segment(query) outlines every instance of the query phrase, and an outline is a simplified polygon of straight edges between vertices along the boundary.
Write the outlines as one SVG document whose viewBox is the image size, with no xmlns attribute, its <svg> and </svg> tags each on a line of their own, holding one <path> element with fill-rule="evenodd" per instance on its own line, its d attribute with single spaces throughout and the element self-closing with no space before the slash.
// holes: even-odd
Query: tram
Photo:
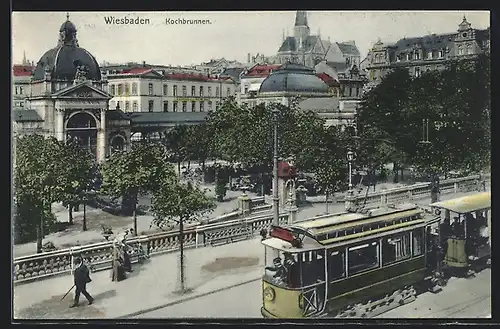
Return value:
<svg viewBox="0 0 500 329">
<path fill-rule="evenodd" d="M 491 227 L 491 195 L 489 191 L 477 194 L 431 204 L 431 208 L 435 215 L 439 216 L 440 220 L 438 232 L 440 244 L 444 254 L 443 271 L 447 270 L 456 273 L 458 272 L 467 277 L 474 275 L 473 268 L 491 264 L 491 236 L 489 228 Z"/>
<path fill-rule="evenodd" d="M 436 212 L 429 213 L 412 204 L 401 204 L 357 212 L 344 212 L 317 219 L 313 219 L 284 226 L 272 226 L 268 238 L 263 239 L 266 266 L 262 280 L 262 292 L 263 304 L 261 308 L 262 315 L 267 318 L 348 317 L 372 317 L 415 300 L 419 292 L 429 290 L 433 292 L 440 292 L 441 259 L 434 246 L 434 241 L 440 241 L 439 229 L 442 219 Z M 443 208 L 443 204 L 433 204 L 434 209 Z"/>
</svg>

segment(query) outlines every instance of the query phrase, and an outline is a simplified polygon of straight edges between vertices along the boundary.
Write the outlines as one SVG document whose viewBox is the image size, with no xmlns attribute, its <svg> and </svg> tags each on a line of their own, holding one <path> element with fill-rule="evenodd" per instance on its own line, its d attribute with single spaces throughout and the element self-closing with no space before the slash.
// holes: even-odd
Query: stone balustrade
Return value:
<svg viewBox="0 0 500 329">
<path fill-rule="evenodd" d="M 14 260 L 14 268 L 13 279 L 15 284 L 49 277 L 54 275 L 71 273 L 74 257 L 81 256 L 88 258 L 96 270 L 103 270 L 111 268 L 112 242 L 105 242 L 27 256 L 19 257 Z M 216 221 L 205 225 L 189 226 L 184 230 L 184 248 L 197 248 L 224 243 L 229 243 L 253 237 L 259 234 L 261 230 L 269 228 L 273 220 L 272 213 L 266 212 L 261 214 L 253 213 L 242 216 L 241 212 L 237 212 L 239 215 L 238 219 L 228 219 L 224 222 Z M 360 196 L 349 198 L 346 201 L 361 205 L 365 204 L 367 208 L 383 204 L 390 204 L 409 201 L 426 197 L 430 197 L 430 183 L 420 183 L 413 185 L 370 194 L 366 197 Z M 129 243 L 140 243 L 147 254 L 152 255 L 180 250 L 179 233 L 177 228 L 175 230 L 136 237 L 129 239 Z M 446 180 L 441 182 L 441 193 L 454 193 L 478 190 L 482 188 L 479 182 L 479 176 L 466 177 Z M 294 207 L 281 214 L 279 220 L 281 225 L 296 222 L 297 208 Z M 270 205 L 259 204 L 264 202 L 264 197 L 259 198 L 262 199 L 251 203 L 258 205 L 252 208 L 256 213 L 258 208 L 262 211 L 270 209 Z M 316 219 L 331 216 L 331 215 L 313 217 Z M 132 254 L 132 260 L 136 261 Z"/>
</svg>

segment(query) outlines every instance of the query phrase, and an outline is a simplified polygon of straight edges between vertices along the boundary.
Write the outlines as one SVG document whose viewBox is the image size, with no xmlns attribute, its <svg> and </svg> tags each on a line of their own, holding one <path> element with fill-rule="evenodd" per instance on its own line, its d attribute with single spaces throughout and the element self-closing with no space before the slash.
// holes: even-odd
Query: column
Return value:
<svg viewBox="0 0 500 329">
<path fill-rule="evenodd" d="M 100 128 L 98 132 L 98 161 L 104 161 L 106 157 L 106 117 L 106 113 L 105 109 L 101 109 L 100 116 Z"/>
<path fill-rule="evenodd" d="M 64 114 L 65 110 L 64 109 L 56 108 L 55 111 L 56 116 L 55 119 L 55 138 L 59 141 L 63 141 L 65 140 L 64 125 Z"/>
</svg>

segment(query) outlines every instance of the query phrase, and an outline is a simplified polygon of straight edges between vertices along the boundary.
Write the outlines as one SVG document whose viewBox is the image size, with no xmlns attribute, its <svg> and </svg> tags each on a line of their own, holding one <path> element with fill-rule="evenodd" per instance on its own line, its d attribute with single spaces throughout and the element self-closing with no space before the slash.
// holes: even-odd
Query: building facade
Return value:
<svg viewBox="0 0 500 329">
<path fill-rule="evenodd" d="M 404 38 L 394 43 L 385 44 L 379 39 L 370 50 L 366 59 L 367 64 L 365 68 L 368 72 L 369 80 L 378 82 L 384 76 L 394 68 L 407 68 L 412 76 L 417 77 L 425 71 L 444 69 L 450 61 L 471 58 L 481 53 L 490 52 L 490 28 L 483 30 L 474 29 L 464 16 L 456 32 L 444 34 L 434 34 L 411 38 Z"/>
<path fill-rule="evenodd" d="M 32 65 L 21 64 L 23 65 L 14 65 L 13 68 L 12 82 L 13 88 L 12 87 L 13 97 L 13 110 L 25 109 L 26 99 L 30 94 L 30 86 L 31 76 L 34 69 Z"/>
<path fill-rule="evenodd" d="M 203 64 L 193 66 L 193 69 L 205 75 L 218 75 L 222 73 L 225 69 L 230 68 L 246 68 L 247 65 L 234 60 L 228 60 L 224 58 L 218 59 L 211 59 L 210 61 L 202 63 Z"/>
<path fill-rule="evenodd" d="M 76 36 L 78 31 L 68 17 L 59 30 L 59 39 L 57 45 L 43 54 L 32 73 L 29 85 L 29 94 L 26 98 L 26 105 L 21 109 L 14 109 L 12 126 L 13 132 L 13 151 L 16 146 L 16 137 L 34 133 L 54 137 L 60 141 L 74 139 L 83 148 L 88 150 L 98 161 L 102 161 L 115 150 L 125 150 L 130 148 L 132 137 L 137 134 L 143 138 L 153 135 L 164 137 L 166 132 L 173 127 L 184 124 L 199 124 L 205 120 L 206 113 L 178 113 L 148 112 L 126 113 L 119 109 L 109 107 L 109 101 L 115 96 L 108 93 L 108 81 L 102 76 L 100 68 L 95 58 L 85 49 L 80 47 Z M 138 84 L 142 81 L 137 79 L 137 92 L 149 96 L 149 81 L 160 81 L 155 74 L 154 78 L 146 77 L 145 82 Z M 130 94 L 134 87 L 130 83 Z M 122 93 L 128 87 L 122 86 Z M 161 81 L 167 80 L 163 76 Z"/>
<path fill-rule="evenodd" d="M 330 40 L 323 40 L 320 35 L 311 35 L 307 19 L 307 13 L 304 11 L 297 11 L 295 21 L 293 36 L 283 36 L 283 40 L 277 54 L 275 63 L 282 64 L 289 62 L 296 63 L 312 68 L 319 62 L 324 61 L 339 63 L 345 63 L 349 65 L 354 64 L 359 65 L 360 61 L 360 54 L 354 41 L 342 42 L 330 42 Z"/>
<path fill-rule="evenodd" d="M 200 74 L 180 73 L 170 73 L 164 74 L 148 68 L 135 68 L 124 70 L 115 74 L 108 74 L 108 91 L 113 97 L 110 102 L 111 109 L 117 107 L 125 112 L 207 112 L 215 109 L 222 99 L 229 96 L 236 96 L 236 84 L 232 79 L 211 77 Z"/>
</svg>

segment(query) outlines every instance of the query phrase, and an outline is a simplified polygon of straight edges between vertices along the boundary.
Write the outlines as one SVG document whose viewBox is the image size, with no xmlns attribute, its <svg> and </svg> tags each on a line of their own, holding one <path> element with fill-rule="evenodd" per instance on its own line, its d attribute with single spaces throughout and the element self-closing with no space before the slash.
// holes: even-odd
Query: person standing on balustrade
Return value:
<svg viewBox="0 0 500 329">
<path fill-rule="evenodd" d="M 86 285 L 92 281 L 89 274 L 89 270 L 85 264 L 83 264 L 83 260 L 80 257 L 76 258 L 74 263 L 76 267 L 73 274 L 74 276 L 74 283 L 76 288 L 75 293 L 74 303 L 69 307 L 71 308 L 75 307 L 79 305 L 79 301 L 80 293 L 84 295 L 88 301 L 88 305 L 91 305 L 95 299 L 86 291 Z"/>
</svg>

